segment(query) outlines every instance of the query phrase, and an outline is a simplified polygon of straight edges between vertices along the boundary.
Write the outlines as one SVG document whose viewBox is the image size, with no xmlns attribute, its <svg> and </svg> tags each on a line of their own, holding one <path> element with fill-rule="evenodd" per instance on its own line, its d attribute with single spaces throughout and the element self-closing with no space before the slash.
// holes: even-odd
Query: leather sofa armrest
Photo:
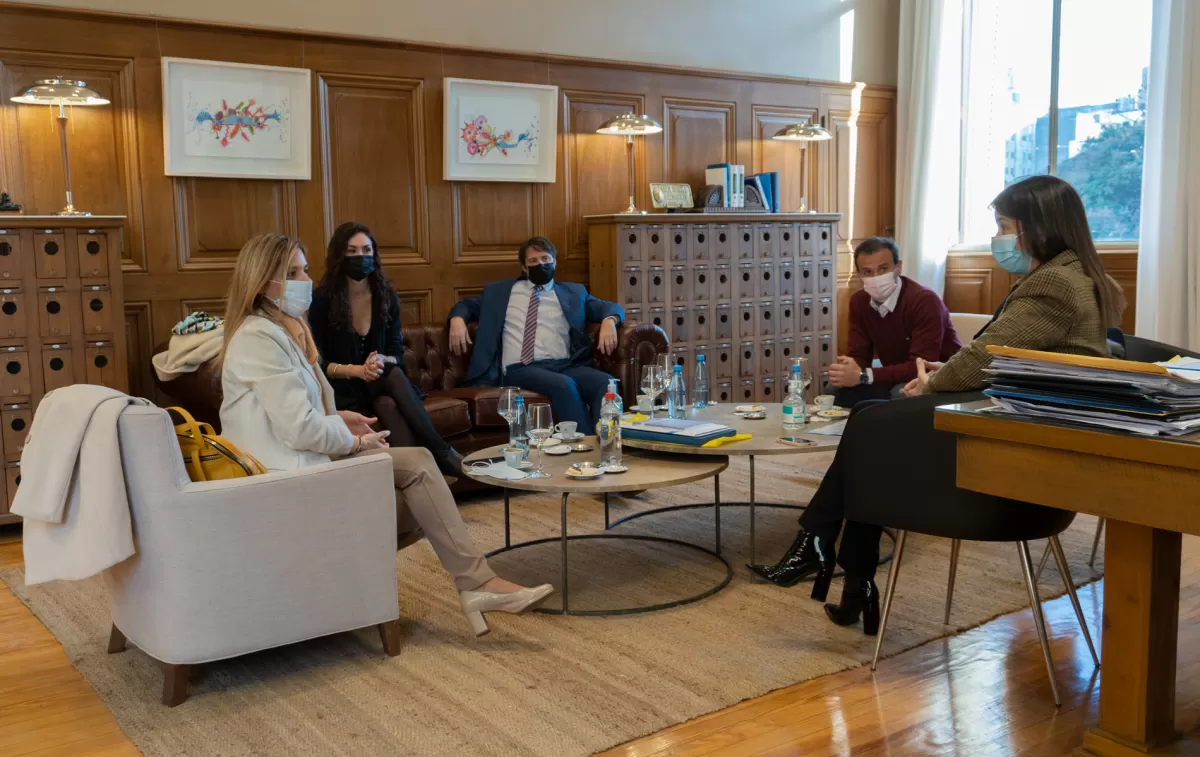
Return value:
<svg viewBox="0 0 1200 757">
<path fill-rule="evenodd" d="M 617 378 L 623 401 L 628 408 L 636 404 L 641 366 L 652 363 L 657 355 L 669 351 L 669 341 L 664 330 L 652 324 L 627 323 L 618 330 L 618 346 L 610 355 L 604 355 L 595 344 L 599 333 L 599 324 L 589 325 L 589 332 L 593 338 L 594 348 L 592 366 Z"/>
</svg>

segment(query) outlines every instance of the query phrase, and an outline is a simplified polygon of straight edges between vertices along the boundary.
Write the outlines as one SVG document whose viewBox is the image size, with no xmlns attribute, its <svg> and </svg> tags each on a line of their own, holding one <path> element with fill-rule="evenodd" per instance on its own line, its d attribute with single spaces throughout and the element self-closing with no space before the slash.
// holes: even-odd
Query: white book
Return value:
<svg viewBox="0 0 1200 757">
<path fill-rule="evenodd" d="M 733 191 L 735 200 L 735 207 L 740 208 L 744 207 L 744 192 L 745 168 L 742 164 L 733 166 L 734 176 L 734 182 L 735 186 Z"/>
</svg>

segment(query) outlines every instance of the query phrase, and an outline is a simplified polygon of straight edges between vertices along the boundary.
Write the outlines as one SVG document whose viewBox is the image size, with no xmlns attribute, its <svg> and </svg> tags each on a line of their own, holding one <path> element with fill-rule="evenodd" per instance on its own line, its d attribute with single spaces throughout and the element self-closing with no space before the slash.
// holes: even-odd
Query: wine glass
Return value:
<svg viewBox="0 0 1200 757">
<path fill-rule="evenodd" d="M 514 387 L 500 387 L 497 405 L 497 413 L 508 422 L 510 429 L 510 443 L 515 437 L 515 424 L 521 420 L 517 400 L 521 395 L 521 389 Z"/>
<path fill-rule="evenodd" d="M 544 460 L 544 451 L 542 445 L 554 433 L 554 424 L 551 409 L 551 405 L 543 403 L 537 403 L 528 405 L 528 413 L 529 421 L 527 433 L 538 447 L 538 462 L 536 470 L 528 474 L 528 478 L 542 478 L 551 476 L 543 470 Z"/>
<path fill-rule="evenodd" d="M 664 375 L 663 366 L 657 363 L 643 367 L 640 387 L 643 393 L 650 398 L 649 420 L 654 418 L 654 409 L 657 398 L 664 388 Z"/>
</svg>

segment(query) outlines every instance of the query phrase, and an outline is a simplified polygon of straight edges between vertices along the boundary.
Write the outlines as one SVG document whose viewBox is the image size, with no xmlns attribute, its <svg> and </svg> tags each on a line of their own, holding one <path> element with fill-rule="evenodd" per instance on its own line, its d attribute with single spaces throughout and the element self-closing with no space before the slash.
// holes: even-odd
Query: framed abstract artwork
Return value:
<svg viewBox="0 0 1200 757">
<path fill-rule="evenodd" d="M 446 78 L 444 82 L 444 179 L 458 181 L 554 182 L 556 177 L 557 115 L 558 87 L 554 86 Z"/>
<path fill-rule="evenodd" d="M 165 174 L 183 176 L 307 180 L 311 178 L 311 75 L 309 70 L 178 58 L 162 58 L 163 86 Z"/>
</svg>

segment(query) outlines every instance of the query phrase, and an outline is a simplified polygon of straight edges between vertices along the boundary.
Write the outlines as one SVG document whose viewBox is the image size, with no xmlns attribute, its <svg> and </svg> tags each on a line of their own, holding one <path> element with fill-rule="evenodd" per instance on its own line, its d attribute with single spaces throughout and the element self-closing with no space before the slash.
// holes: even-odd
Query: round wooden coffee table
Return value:
<svg viewBox="0 0 1200 757">
<path fill-rule="evenodd" d="M 696 457 L 670 457 L 626 455 L 622 458 L 629 471 L 619 474 L 607 474 L 591 480 L 572 479 L 565 474 L 566 469 L 576 462 L 597 460 L 599 444 L 595 436 L 582 439 L 593 447 L 592 451 L 558 456 L 544 455 L 544 469 L 551 477 L 509 480 L 480 475 L 473 470 L 472 463 L 483 460 L 504 460 L 500 450 L 506 445 L 499 445 L 475 452 L 464 459 L 463 471 L 468 477 L 504 489 L 504 518 L 505 546 L 487 553 L 490 556 L 526 547 L 557 541 L 561 542 L 560 589 L 563 609 L 538 608 L 540 612 L 576 615 L 620 615 L 654 611 L 691 603 L 715 594 L 729 584 L 733 576 L 732 565 L 718 553 L 703 546 L 680 540 L 644 535 L 625 535 L 609 533 L 609 493 L 641 491 L 679 485 L 717 476 L 728 467 L 728 458 L 723 455 Z M 725 576 L 718 585 L 699 594 L 673 601 L 638 607 L 609 610 L 569 610 L 568 547 L 570 540 L 605 539 L 661 542 L 680 546 L 707 554 L 720 561 L 725 566 Z M 511 490 L 556 493 L 561 494 L 561 530 L 559 536 L 512 544 L 510 527 L 510 494 Z M 605 533 L 569 535 L 567 523 L 568 498 L 572 494 L 604 494 Z M 537 451 L 530 456 L 536 463 Z"/>
<path fill-rule="evenodd" d="M 761 456 L 788 455 L 834 451 L 841 437 L 811 433 L 832 424 L 828 421 L 815 419 L 798 432 L 786 431 L 782 428 L 782 403 L 753 403 L 764 405 L 767 417 L 759 420 L 748 420 L 735 413 L 736 404 L 717 404 L 698 410 L 688 408 L 686 420 L 706 421 L 731 426 L 738 434 L 749 433 L 753 438 L 714 447 L 703 447 L 624 438 L 622 447 L 660 452 L 667 452 L 696 458 L 744 456 L 748 458 L 750 475 L 748 502 L 720 502 L 719 475 L 714 477 L 714 502 L 679 505 L 638 512 L 614 522 L 613 526 L 641 517 L 675 510 L 708 507 L 715 507 L 715 552 L 721 553 L 720 507 L 725 506 L 744 506 L 749 508 L 750 520 L 750 562 L 756 562 L 756 507 L 761 506 L 776 508 L 804 509 L 803 505 L 783 503 L 760 503 L 756 501 L 755 457 Z M 813 446 L 801 447 L 779 443 L 778 438 L 793 435 L 814 442 Z"/>
</svg>

